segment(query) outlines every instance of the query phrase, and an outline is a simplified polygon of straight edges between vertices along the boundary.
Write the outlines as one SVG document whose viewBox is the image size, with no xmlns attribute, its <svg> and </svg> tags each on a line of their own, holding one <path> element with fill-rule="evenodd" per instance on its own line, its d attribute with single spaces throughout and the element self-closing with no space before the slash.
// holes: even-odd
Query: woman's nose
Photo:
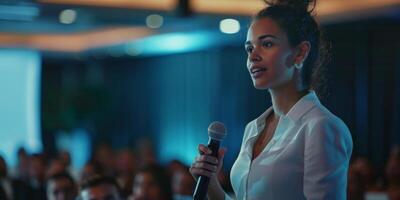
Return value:
<svg viewBox="0 0 400 200">
<path fill-rule="evenodd" d="M 252 49 L 254 50 L 249 54 L 249 59 L 251 62 L 255 62 L 263 60 L 262 59 L 262 58 L 259 53 L 257 48 Z"/>
</svg>

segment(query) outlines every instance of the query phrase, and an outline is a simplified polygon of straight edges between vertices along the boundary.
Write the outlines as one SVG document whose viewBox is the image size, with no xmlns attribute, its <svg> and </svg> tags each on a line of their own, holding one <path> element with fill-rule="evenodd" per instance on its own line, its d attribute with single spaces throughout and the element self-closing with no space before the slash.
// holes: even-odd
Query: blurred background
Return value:
<svg viewBox="0 0 400 200">
<path fill-rule="evenodd" d="M 254 89 L 246 67 L 246 54 L 244 50 L 244 43 L 251 16 L 264 7 L 262 0 L 13 0 L 0 0 L 0 153 L 5 159 L 12 175 L 17 176 L 24 156 L 40 154 L 48 161 L 68 154 L 70 165 L 77 177 L 88 161 L 99 156 L 108 162 L 117 163 L 120 154 L 129 152 L 129 159 L 136 162 L 156 162 L 164 165 L 176 162 L 189 165 L 197 154 L 197 144 L 208 142 L 207 127 L 213 121 L 221 121 L 227 126 L 228 134 L 222 145 L 228 148 L 224 168 L 227 175 L 239 151 L 245 125 L 271 105 L 267 92 Z M 333 58 L 327 67 L 327 89 L 321 96 L 323 103 L 346 123 L 351 132 L 354 144 L 353 160 L 374 186 L 365 186 L 371 191 L 383 191 L 388 183 L 387 174 L 388 163 L 392 157 L 399 159 L 400 127 L 400 0 L 320 0 L 316 8 L 317 18 L 325 33 L 326 39 L 331 42 Z M 394 169 L 400 169 L 399 163 Z"/>
</svg>

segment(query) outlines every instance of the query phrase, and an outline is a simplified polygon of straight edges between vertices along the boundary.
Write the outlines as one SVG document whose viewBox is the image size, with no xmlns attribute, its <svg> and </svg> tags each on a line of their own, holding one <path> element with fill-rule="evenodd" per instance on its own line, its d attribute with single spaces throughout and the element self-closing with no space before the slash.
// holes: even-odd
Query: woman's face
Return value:
<svg viewBox="0 0 400 200">
<path fill-rule="evenodd" d="M 286 34 L 279 26 L 276 22 L 269 18 L 261 18 L 253 22 L 248 31 L 247 38 L 245 45 L 246 52 L 248 53 L 247 66 L 255 87 L 258 89 L 266 89 L 279 87 L 293 79 L 295 70 L 293 58 L 293 49 L 290 45 Z"/>
</svg>

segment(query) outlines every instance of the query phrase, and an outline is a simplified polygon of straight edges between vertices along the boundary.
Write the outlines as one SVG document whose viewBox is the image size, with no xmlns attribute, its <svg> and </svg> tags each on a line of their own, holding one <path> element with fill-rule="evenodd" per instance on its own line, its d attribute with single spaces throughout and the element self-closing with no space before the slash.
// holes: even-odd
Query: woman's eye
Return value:
<svg viewBox="0 0 400 200">
<path fill-rule="evenodd" d="M 262 43 L 264 47 L 269 47 L 273 46 L 273 43 L 269 41 L 266 41 Z"/>
<path fill-rule="evenodd" d="M 246 46 L 245 49 L 247 53 L 251 53 L 253 49 L 253 47 L 251 46 Z"/>
</svg>

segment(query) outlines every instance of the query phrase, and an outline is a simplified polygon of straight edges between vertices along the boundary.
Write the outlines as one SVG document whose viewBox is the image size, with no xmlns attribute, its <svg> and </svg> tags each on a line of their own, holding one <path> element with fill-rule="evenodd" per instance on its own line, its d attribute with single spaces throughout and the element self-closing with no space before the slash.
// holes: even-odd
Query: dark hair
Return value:
<svg viewBox="0 0 400 200">
<path fill-rule="evenodd" d="M 85 166 L 92 166 L 94 171 L 94 173 L 99 174 L 103 174 L 105 170 L 103 166 L 96 160 L 94 159 L 92 159 L 88 161 L 85 164 Z"/>
<path fill-rule="evenodd" d="M 143 173 L 147 173 L 151 174 L 158 185 L 160 187 L 162 194 L 163 197 L 168 200 L 172 200 L 173 199 L 173 195 L 171 185 L 171 181 L 170 177 L 165 169 L 165 168 L 160 165 L 156 164 L 149 164 L 151 165 L 147 165 L 139 169 L 136 174 Z"/>
<path fill-rule="evenodd" d="M 94 175 L 89 177 L 83 180 L 80 186 L 80 191 L 93 187 L 98 186 L 104 184 L 108 184 L 113 186 L 117 189 L 119 196 L 120 194 L 120 187 L 115 179 L 111 177 L 103 175 L 97 174 Z"/>
<path fill-rule="evenodd" d="M 0 161 L 4 163 L 6 163 L 4 158 L 0 153 Z"/>
<path fill-rule="evenodd" d="M 314 9 L 316 5 L 316 0 L 263 0 L 269 5 L 260 11 L 254 16 L 254 20 L 265 18 L 269 18 L 275 21 L 287 35 L 290 45 L 295 46 L 299 44 L 303 41 L 307 41 L 310 43 L 311 47 L 309 54 L 304 63 L 302 71 L 302 75 L 303 84 L 309 89 L 318 90 L 322 92 L 325 80 L 323 73 L 325 70 L 324 65 L 330 60 L 329 45 L 323 39 L 322 34 L 313 14 Z"/>
</svg>

